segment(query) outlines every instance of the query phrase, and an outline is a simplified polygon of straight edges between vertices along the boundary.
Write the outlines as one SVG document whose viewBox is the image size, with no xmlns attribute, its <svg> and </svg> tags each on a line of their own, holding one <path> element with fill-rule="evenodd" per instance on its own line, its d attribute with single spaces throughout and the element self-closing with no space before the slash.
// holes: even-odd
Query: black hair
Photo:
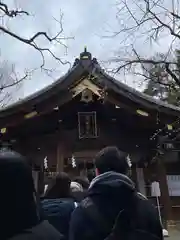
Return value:
<svg viewBox="0 0 180 240">
<path fill-rule="evenodd" d="M 123 174 L 127 174 L 130 167 L 128 164 L 127 158 L 127 154 L 119 150 L 117 147 L 113 146 L 108 146 L 101 150 L 95 157 L 95 163 L 96 167 L 98 170 L 99 174 L 101 174 L 110 171 L 114 171 Z"/>
<path fill-rule="evenodd" d="M 57 175 L 57 176 L 53 178 L 48 186 L 47 190 L 45 194 L 45 198 L 66 198 L 70 197 L 70 188 L 71 180 L 67 173 L 63 172 L 62 172 Z"/>
<path fill-rule="evenodd" d="M 39 215 L 37 207 L 36 195 L 32 175 L 32 171 L 25 158 L 19 154 L 15 152 L 8 150 L 4 150 L 0 152 L 0 189 L 1 193 L 0 202 L 0 218 L 2 219 L 3 225 L 1 231 L 1 235 L 2 239 L 9 238 L 21 233 L 26 229 L 31 228 L 39 223 Z"/>
</svg>

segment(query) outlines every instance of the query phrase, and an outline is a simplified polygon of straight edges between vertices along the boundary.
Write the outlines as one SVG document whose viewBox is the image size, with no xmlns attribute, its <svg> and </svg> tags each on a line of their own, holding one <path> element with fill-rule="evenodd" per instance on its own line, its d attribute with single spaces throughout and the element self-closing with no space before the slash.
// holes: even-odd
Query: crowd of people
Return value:
<svg viewBox="0 0 180 240">
<path fill-rule="evenodd" d="M 24 157 L 17 153 L 12 151 L 4 151 L 0 152 L 0 174 L 1 190 L 0 205 L 1 209 L 0 214 L 2 220 L 1 225 L 1 235 L 0 239 L 4 240 L 8 239 L 13 240 L 64 240 L 68 239 L 73 240 L 114 240 L 112 239 L 133 240 L 163 240 L 162 227 L 156 209 L 146 198 L 137 191 L 135 186 L 130 177 L 130 165 L 126 155 L 115 147 L 106 147 L 95 156 L 96 176 L 90 183 L 87 178 L 77 177 L 72 179 L 65 173 L 60 173 L 51 181 L 46 190 L 43 197 L 40 198 L 35 190 L 33 181 L 31 168 Z"/>
</svg>

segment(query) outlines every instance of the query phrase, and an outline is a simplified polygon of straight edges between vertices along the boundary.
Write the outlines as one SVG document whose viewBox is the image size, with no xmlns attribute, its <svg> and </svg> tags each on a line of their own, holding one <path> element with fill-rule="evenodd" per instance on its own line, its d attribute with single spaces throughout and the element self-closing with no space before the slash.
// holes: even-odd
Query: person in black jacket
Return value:
<svg viewBox="0 0 180 240">
<path fill-rule="evenodd" d="M 26 239 L 33 240 L 58 240 L 62 239 L 62 235 L 52 226 L 46 221 L 40 220 L 40 209 L 38 204 L 38 200 L 33 181 L 31 168 L 27 163 L 26 159 L 19 154 L 15 152 L 6 149 L 0 151 L 0 187 L 1 191 L 0 202 L 0 211 L 1 225 L 0 230 L 0 239 L 4 240 L 8 239 L 13 240 L 22 240 Z"/>
<path fill-rule="evenodd" d="M 42 209 L 44 216 L 44 218 L 48 220 L 60 233 L 62 233 L 65 239 L 68 239 L 69 224 L 70 222 L 71 215 L 76 206 L 76 202 L 71 193 L 70 184 L 71 186 L 71 180 L 69 176 L 65 172 L 61 172 L 55 177 L 52 180 L 46 191 L 44 199 L 41 202 Z"/>
<path fill-rule="evenodd" d="M 120 215 L 120 224 L 118 225 L 121 236 L 119 239 L 132 239 L 123 237 L 122 236 L 122 231 L 124 235 L 130 233 L 130 222 L 127 214 L 123 215 L 126 212 L 134 217 L 133 224 L 135 228 L 142 229 L 150 235 L 155 236 L 159 239 L 162 240 L 162 229 L 156 209 L 150 203 L 146 198 L 137 192 L 134 184 L 128 176 L 128 173 L 130 169 L 130 162 L 125 153 L 121 152 L 115 147 L 107 147 L 100 151 L 95 158 L 95 161 L 97 177 L 91 182 L 86 199 L 74 211 L 71 219 L 69 237 L 70 240 L 103 240 L 110 234 L 117 220 Z M 138 240 L 144 240 L 143 236 L 142 238 L 138 238 Z"/>
</svg>

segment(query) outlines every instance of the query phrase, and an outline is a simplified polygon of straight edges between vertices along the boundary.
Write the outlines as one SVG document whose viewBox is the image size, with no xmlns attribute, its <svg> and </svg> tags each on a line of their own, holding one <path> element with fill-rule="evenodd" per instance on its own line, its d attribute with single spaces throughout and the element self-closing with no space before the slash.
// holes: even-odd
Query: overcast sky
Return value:
<svg viewBox="0 0 180 240">
<path fill-rule="evenodd" d="M 56 33 L 59 27 L 58 23 L 53 18 L 59 19 L 60 13 L 62 11 L 64 15 L 63 20 L 63 26 L 64 30 L 63 35 L 69 37 L 73 37 L 75 38 L 66 42 L 68 47 L 67 54 L 65 54 L 65 48 L 59 45 L 51 46 L 56 55 L 70 61 L 73 64 L 74 59 L 81 53 L 86 45 L 88 49 L 99 61 L 107 61 L 112 57 L 119 48 L 119 44 L 123 36 L 114 38 L 103 38 L 104 35 L 109 35 L 118 29 L 118 23 L 116 18 L 117 8 L 115 0 L 50 0 L 52 1 L 44 0 L 6 0 L 5 2 L 10 4 L 8 5 L 14 7 L 14 2 L 32 15 L 30 16 L 17 17 L 6 22 L 8 28 L 20 35 L 27 38 L 39 31 L 47 31 L 51 34 Z M 21 72 L 25 69 L 32 69 L 38 67 L 41 63 L 41 57 L 34 49 L 7 36 L 1 34 L 0 38 L 1 50 L 1 60 L 7 60 L 12 63 L 16 64 L 17 71 Z M 29 81 L 24 82 L 20 92 L 21 96 L 26 96 L 34 92 L 39 90 L 49 84 L 57 78 L 64 74 L 67 70 L 68 66 L 63 66 L 57 62 L 50 56 L 46 56 L 46 67 L 50 69 L 55 67 L 56 71 L 53 74 L 53 79 L 49 77 L 44 73 L 38 71 L 33 75 Z M 165 51 L 170 41 L 169 37 L 165 37 L 161 42 L 161 44 L 153 47 L 153 51 Z M 148 55 L 147 48 L 147 44 L 143 43 L 140 39 L 136 45 L 142 54 L 143 52 Z M 131 77 L 127 79 L 127 84 L 136 87 L 136 86 Z M 43 44 L 47 44 L 41 39 L 38 41 Z"/>
</svg>

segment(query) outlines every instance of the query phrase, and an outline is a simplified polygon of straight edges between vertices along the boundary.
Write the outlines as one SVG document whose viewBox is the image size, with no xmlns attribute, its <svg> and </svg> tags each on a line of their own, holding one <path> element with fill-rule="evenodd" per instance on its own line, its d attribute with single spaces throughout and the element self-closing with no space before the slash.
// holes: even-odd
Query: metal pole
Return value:
<svg viewBox="0 0 180 240">
<path fill-rule="evenodd" d="M 162 221 L 161 212 L 159 200 L 159 198 L 160 197 L 156 196 L 157 203 L 158 213 L 159 215 L 159 219 L 162 226 Z"/>
</svg>

